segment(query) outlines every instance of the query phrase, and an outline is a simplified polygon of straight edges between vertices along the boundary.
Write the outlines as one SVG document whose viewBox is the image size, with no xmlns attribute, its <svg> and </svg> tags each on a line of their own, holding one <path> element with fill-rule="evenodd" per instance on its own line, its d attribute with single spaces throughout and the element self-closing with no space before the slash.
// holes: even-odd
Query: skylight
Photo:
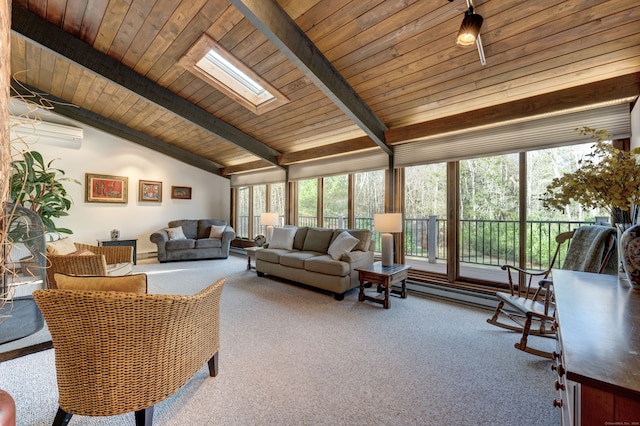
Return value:
<svg viewBox="0 0 640 426">
<path fill-rule="evenodd" d="M 243 63 L 211 39 L 205 35 L 198 40 L 184 56 L 180 59 L 179 63 L 190 71 L 247 108 L 257 114 L 270 110 L 287 102 L 287 98 Z"/>
</svg>

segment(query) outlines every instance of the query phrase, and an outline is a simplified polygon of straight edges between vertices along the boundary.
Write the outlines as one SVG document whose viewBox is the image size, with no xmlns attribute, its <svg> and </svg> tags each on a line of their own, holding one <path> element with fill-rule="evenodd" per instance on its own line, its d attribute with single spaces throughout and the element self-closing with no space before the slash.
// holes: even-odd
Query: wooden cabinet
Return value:
<svg viewBox="0 0 640 426">
<path fill-rule="evenodd" d="M 631 288 L 629 284 L 615 276 L 560 270 L 554 270 L 553 274 L 558 340 L 553 368 L 558 374 L 556 386 L 560 396 L 553 403 L 562 410 L 562 425 L 640 425 L 640 289 Z"/>
</svg>

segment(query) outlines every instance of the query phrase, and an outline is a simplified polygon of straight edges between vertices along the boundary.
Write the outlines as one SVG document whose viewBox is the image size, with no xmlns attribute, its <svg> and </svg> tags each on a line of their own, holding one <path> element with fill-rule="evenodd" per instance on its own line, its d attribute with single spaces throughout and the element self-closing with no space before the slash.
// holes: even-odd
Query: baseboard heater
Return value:
<svg viewBox="0 0 640 426">
<path fill-rule="evenodd" d="M 446 300 L 465 304 L 477 307 L 494 310 L 498 302 L 496 297 L 492 295 L 488 295 L 457 288 L 451 288 L 438 285 L 412 281 L 408 279 L 407 284 L 407 289 L 412 292 L 435 297 Z"/>
</svg>

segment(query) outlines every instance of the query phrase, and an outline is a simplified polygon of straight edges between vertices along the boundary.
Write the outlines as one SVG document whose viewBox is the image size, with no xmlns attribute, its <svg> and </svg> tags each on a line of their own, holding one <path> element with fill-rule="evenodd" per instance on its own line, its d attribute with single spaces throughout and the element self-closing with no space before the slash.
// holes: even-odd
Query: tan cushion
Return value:
<svg viewBox="0 0 640 426">
<path fill-rule="evenodd" d="M 304 244 L 303 249 L 305 251 L 312 251 L 322 253 L 326 253 L 329 246 L 331 240 L 333 236 L 334 230 L 332 229 L 310 228 L 307 233 Z"/>
<path fill-rule="evenodd" d="M 307 259 L 318 256 L 318 253 L 310 252 L 301 252 L 295 251 L 290 253 L 282 254 L 279 260 L 280 265 L 292 267 L 300 269 L 304 269 L 305 261 Z"/>
<path fill-rule="evenodd" d="M 67 254 L 70 255 L 94 255 L 96 254 L 87 249 L 81 249 L 74 252 Z"/>
<path fill-rule="evenodd" d="M 282 249 L 291 250 L 293 247 L 294 238 L 297 230 L 294 226 L 290 228 L 274 228 L 271 240 L 267 242 L 269 243 L 269 248 L 276 249 Z"/>
<path fill-rule="evenodd" d="M 328 255 L 323 255 L 310 258 L 305 260 L 305 270 L 313 272 L 316 272 L 328 275 L 339 276 L 346 276 L 350 274 L 350 265 L 345 262 L 334 260 Z"/>
<path fill-rule="evenodd" d="M 211 225 L 210 229 L 209 238 L 217 238 L 221 239 L 225 230 L 226 226 L 221 226 Z"/>
<path fill-rule="evenodd" d="M 47 254 L 54 255 L 65 255 L 70 254 L 77 251 L 77 248 L 73 242 L 69 237 L 65 237 L 58 240 L 46 243 L 46 248 Z"/>
<path fill-rule="evenodd" d="M 74 276 L 56 273 L 54 277 L 56 284 L 59 289 L 72 290 L 105 291 L 117 291 L 143 294 L 147 292 L 147 275 L 143 273 L 116 277 L 92 276 Z"/>
<path fill-rule="evenodd" d="M 164 230 L 168 233 L 169 240 L 183 240 L 187 239 L 183 231 L 182 226 L 178 226 L 178 227 L 171 228 L 167 228 Z"/>
</svg>

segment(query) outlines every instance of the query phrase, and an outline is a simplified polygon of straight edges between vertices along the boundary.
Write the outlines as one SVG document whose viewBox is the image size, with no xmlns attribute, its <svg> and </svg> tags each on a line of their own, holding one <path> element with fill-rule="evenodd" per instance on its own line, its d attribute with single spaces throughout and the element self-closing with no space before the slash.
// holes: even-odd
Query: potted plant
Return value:
<svg viewBox="0 0 640 426">
<path fill-rule="evenodd" d="M 623 259 L 627 255 L 632 255 L 626 249 L 624 242 L 639 219 L 639 210 L 636 205 L 640 200 L 640 164 L 637 156 L 640 152 L 640 148 L 627 151 L 616 148 L 610 141 L 611 137 L 606 130 L 598 130 L 587 127 L 574 129 L 581 134 L 595 140 L 592 150 L 584 159 L 580 160 L 578 169 L 553 180 L 547 187 L 547 192 L 541 199 L 545 208 L 554 208 L 562 211 L 572 200 L 578 203 L 584 208 L 598 208 L 607 210 L 622 236 L 619 248 L 625 270 L 632 284 L 636 278 L 629 276 L 629 262 L 639 264 L 635 267 L 637 278 L 640 281 L 640 249 L 636 254 L 637 260 Z M 640 229 L 637 230 L 638 237 L 640 237 Z"/>
</svg>

